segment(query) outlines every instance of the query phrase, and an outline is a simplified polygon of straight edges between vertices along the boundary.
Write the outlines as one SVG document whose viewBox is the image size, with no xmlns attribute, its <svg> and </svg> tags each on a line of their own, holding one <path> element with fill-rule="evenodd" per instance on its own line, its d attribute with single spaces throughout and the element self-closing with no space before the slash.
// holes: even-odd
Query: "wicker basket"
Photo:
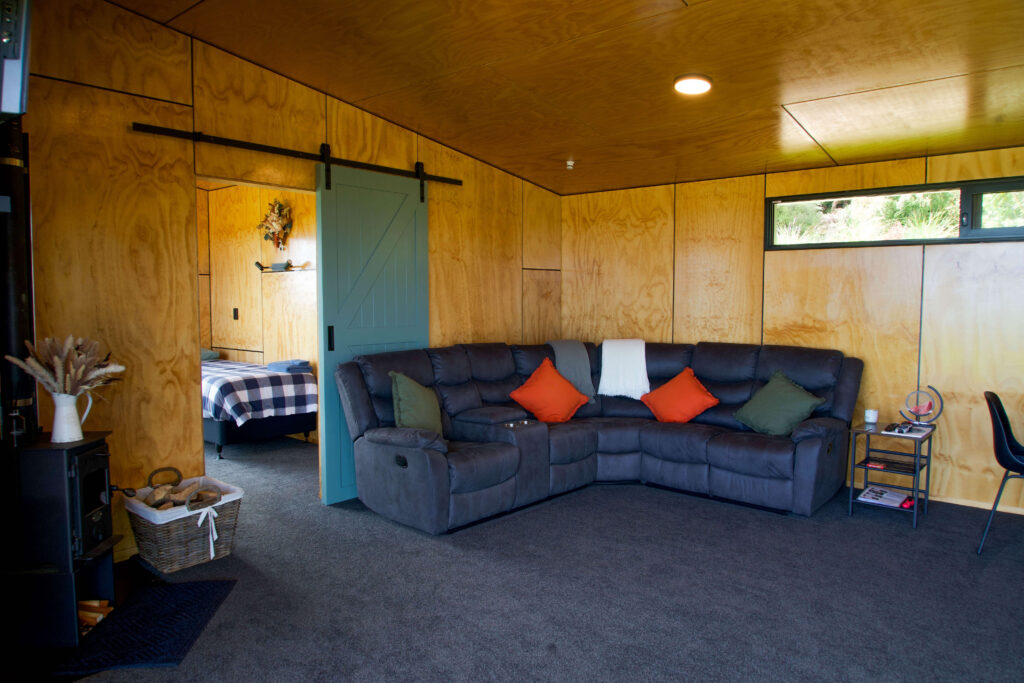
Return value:
<svg viewBox="0 0 1024 683">
<path fill-rule="evenodd" d="M 161 572 L 169 573 L 226 556 L 231 553 L 238 514 L 243 493 L 241 489 L 208 477 L 184 480 L 183 485 L 200 482 L 200 490 L 218 490 L 222 493 L 219 501 L 199 507 L 191 503 L 166 510 L 157 510 L 142 503 L 153 487 L 138 488 L 135 498 L 124 498 L 141 558 Z"/>
</svg>

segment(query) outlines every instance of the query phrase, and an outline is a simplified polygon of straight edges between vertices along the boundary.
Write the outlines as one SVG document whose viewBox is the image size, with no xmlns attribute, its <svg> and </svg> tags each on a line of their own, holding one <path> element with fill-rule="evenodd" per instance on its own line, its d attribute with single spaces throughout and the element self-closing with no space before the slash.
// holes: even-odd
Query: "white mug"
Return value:
<svg viewBox="0 0 1024 683">
<path fill-rule="evenodd" d="M 874 424 L 878 422 L 878 417 L 879 415 L 878 410 L 868 409 L 865 412 L 865 422 L 870 424 Z"/>
</svg>

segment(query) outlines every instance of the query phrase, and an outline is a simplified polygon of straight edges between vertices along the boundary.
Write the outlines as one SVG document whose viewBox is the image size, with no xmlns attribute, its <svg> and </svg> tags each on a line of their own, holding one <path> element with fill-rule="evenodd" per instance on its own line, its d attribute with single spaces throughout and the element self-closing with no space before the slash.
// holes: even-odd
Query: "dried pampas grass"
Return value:
<svg viewBox="0 0 1024 683">
<path fill-rule="evenodd" d="M 51 393 L 77 395 L 119 380 L 112 374 L 125 371 L 125 366 L 109 362 L 110 353 L 100 359 L 99 352 L 99 343 L 85 338 L 75 338 L 70 335 L 62 342 L 54 338 L 45 338 L 34 347 L 27 339 L 25 344 L 31 355 L 23 361 L 6 354 L 5 358 L 32 376 Z"/>
</svg>

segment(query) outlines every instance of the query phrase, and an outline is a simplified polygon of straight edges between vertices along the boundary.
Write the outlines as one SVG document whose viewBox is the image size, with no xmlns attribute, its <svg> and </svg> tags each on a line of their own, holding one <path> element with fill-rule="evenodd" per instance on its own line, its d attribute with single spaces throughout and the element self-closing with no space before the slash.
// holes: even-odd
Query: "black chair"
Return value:
<svg viewBox="0 0 1024 683">
<path fill-rule="evenodd" d="M 1015 438 L 1010 424 L 1000 399 L 995 393 L 987 391 L 984 394 L 990 412 L 993 429 L 994 450 L 996 459 L 1000 466 L 1006 470 L 977 551 L 980 555 L 1005 485 L 1009 478 L 1024 478 L 1024 447 Z"/>
</svg>

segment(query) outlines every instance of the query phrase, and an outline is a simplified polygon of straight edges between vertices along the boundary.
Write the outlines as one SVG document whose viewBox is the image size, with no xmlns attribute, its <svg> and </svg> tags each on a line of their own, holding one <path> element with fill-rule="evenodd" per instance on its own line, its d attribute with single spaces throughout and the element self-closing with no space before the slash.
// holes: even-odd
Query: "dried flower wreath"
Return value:
<svg viewBox="0 0 1024 683">
<path fill-rule="evenodd" d="M 275 198 L 269 205 L 269 209 L 263 220 L 257 227 L 264 231 L 264 239 L 273 241 L 275 247 L 279 250 L 284 250 L 286 241 L 291 231 L 292 225 L 291 208 Z"/>
</svg>

